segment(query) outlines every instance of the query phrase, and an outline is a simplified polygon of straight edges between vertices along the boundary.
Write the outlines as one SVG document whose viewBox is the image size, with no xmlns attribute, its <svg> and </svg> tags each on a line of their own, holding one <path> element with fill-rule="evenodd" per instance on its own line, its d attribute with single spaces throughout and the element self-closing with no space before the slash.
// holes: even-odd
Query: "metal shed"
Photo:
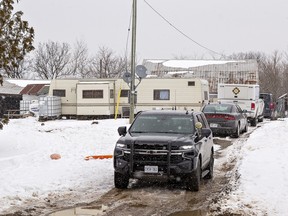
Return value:
<svg viewBox="0 0 288 216">
<path fill-rule="evenodd" d="M 259 84 L 258 68 L 258 64 L 256 60 L 171 60 L 147 59 L 143 61 L 143 65 L 147 68 L 151 75 L 156 75 L 160 77 L 170 76 L 187 77 L 199 78 L 203 79 L 208 80 L 209 84 L 209 91 L 211 95 L 217 95 L 217 91 L 218 83 L 222 83 L 251 84 Z"/>
</svg>

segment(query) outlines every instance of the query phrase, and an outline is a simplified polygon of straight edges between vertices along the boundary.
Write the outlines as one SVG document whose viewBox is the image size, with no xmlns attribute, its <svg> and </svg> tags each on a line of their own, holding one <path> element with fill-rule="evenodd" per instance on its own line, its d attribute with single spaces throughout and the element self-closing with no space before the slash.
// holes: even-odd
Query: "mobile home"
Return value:
<svg viewBox="0 0 288 216">
<path fill-rule="evenodd" d="M 113 116 L 117 114 L 121 116 L 129 116 L 129 96 L 130 86 L 121 79 L 84 79 L 80 80 L 74 79 L 57 79 L 51 81 L 49 93 L 50 96 L 60 96 L 61 98 L 62 115 L 70 116 Z M 142 110 L 161 109 L 176 109 L 199 110 L 203 104 L 208 102 L 209 96 L 209 92 L 208 81 L 196 78 L 146 78 L 136 87 L 136 100 L 135 113 Z"/>
</svg>

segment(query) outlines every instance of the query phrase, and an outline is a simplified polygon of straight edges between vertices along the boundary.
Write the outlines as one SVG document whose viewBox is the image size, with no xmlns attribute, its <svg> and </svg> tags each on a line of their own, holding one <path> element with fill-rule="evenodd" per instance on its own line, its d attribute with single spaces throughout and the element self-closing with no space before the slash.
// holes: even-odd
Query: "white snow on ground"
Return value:
<svg viewBox="0 0 288 216">
<path fill-rule="evenodd" d="M 115 143 L 119 137 L 117 130 L 118 126 L 125 125 L 129 122 L 127 119 L 120 119 L 116 120 L 112 119 L 98 121 L 98 124 L 92 124 L 93 121 L 61 120 L 45 122 L 43 126 L 35 118 L 31 117 L 26 119 L 12 119 L 0 132 L 0 214 L 10 207 L 20 205 L 27 200 L 33 200 L 44 199 L 56 193 L 60 195 L 67 192 L 84 193 L 96 191 L 100 194 L 112 188 L 113 186 L 113 168 L 112 159 L 94 160 L 84 160 L 85 157 L 91 155 L 112 155 Z M 50 155 L 54 153 L 60 154 L 62 158 L 59 160 L 51 160 Z"/>
<path fill-rule="evenodd" d="M 240 159 L 238 163 L 238 171 L 240 175 L 239 182 L 237 182 L 234 191 L 222 201 L 222 207 L 237 213 L 246 209 L 246 211 L 250 212 L 245 215 L 264 215 L 266 211 L 268 215 L 275 216 L 280 216 L 287 215 L 288 209 L 287 203 L 288 197 L 288 119 L 280 119 L 277 121 L 272 121 L 265 124 L 253 132 L 247 141 L 243 146 L 239 155 Z"/>
<path fill-rule="evenodd" d="M 36 118 L 31 117 L 24 119 L 12 119 L 0 132 L 0 213 L 8 213 L 11 209 L 31 201 L 39 202 L 48 198 L 53 194 L 59 196 L 69 193 L 82 195 L 92 191 L 99 196 L 114 187 L 113 182 L 113 159 L 93 160 L 83 160 L 87 155 L 101 155 L 112 154 L 115 143 L 119 137 L 117 130 L 118 126 L 129 125 L 128 119 L 121 119 L 97 120 L 98 124 L 92 124 L 93 121 L 65 120 L 47 121 L 42 125 Z M 288 119 L 283 119 L 276 121 L 269 121 L 254 131 L 239 151 L 231 152 L 226 156 L 237 155 L 240 159 L 237 164 L 240 177 L 233 191 L 221 201 L 221 207 L 235 212 L 239 209 L 249 208 L 257 214 L 267 211 L 268 215 L 277 216 L 287 215 L 288 209 L 287 203 L 288 193 Z M 51 153 L 59 153 L 63 157 L 58 160 L 50 160 Z M 94 196 L 87 196 L 90 200 L 75 200 L 79 202 L 91 201 L 98 198 Z"/>
</svg>

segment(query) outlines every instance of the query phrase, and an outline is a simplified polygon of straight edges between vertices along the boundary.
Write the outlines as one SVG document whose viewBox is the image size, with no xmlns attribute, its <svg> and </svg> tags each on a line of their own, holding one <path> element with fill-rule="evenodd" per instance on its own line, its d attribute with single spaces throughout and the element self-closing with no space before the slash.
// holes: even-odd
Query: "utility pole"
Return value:
<svg viewBox="0 0 288 216">
<path fill-rule="evenodd" d="M 137 8 L 137 0 L 133 0 L 133 7 L 132 26 L 132 41 L 131 60 L 131 74 L 130 93 L 130 118 L 129 120 L 131 124 L 134 119 L 134 115 L 135 99 L 135 78 L 136 60 L 136 34 Z"/>
</svg>

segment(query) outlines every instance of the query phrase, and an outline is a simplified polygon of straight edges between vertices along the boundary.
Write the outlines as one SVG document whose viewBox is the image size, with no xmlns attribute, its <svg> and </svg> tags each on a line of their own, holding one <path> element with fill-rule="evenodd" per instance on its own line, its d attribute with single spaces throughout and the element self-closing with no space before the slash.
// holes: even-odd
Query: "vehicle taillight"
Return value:
<svg viewBox="0 0 288 216">
<path fill-rule="evenodd" d="M 227 120 L 235 120 L 235 117 L 230 115 L 226 115 L 223 117 Z"/>
<path fill-rule="evenodd" d="M 208 119 L 213 117 L 213 115 L 211 114 L 205 114 L 205 117 Z"/>
<path fill-rule="evenodd" d="M 255 103 L 251 103 L 251 110 L 255 110 Z"/>
<path fill-rule="evenodd" d="M 230 115 L 224 114 L 205 114 L 206 118 L 208 119 L 215 118 L 219 119 L 220 118 L 227 120 L 235 120 L 235 117 Z"/>
</svg>

